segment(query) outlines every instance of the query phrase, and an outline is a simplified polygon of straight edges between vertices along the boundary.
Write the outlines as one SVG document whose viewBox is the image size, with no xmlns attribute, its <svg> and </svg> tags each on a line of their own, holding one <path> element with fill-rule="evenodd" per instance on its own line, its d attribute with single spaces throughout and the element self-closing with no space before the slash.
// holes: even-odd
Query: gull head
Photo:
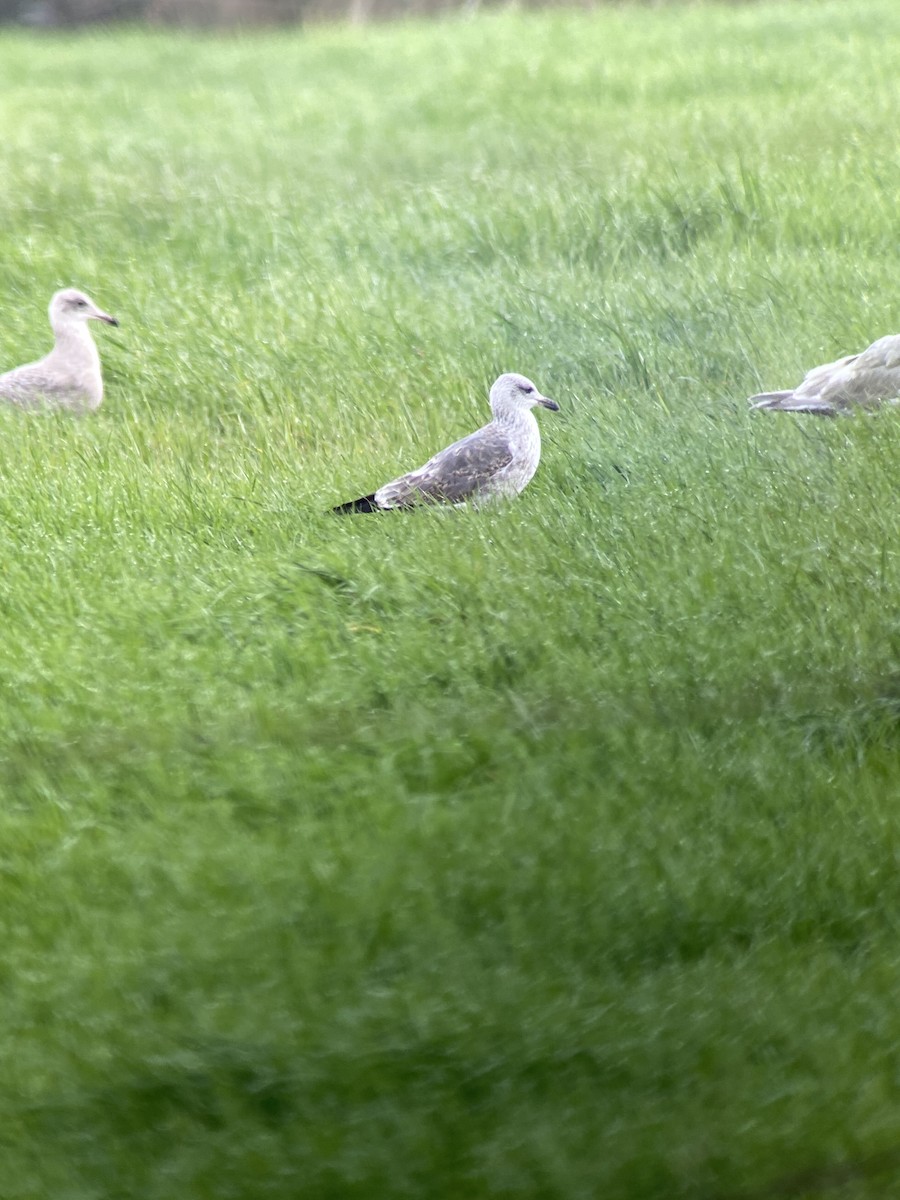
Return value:
<svg viewBox="0 0 900 1200">
<path fill-rule="evenodd" d="M 559 411 L 559 405 L 551 399 L 541 394 L 533 383 L 524 376 L 514 373 L 500 375 L 491 388 L 490 393 L 490 403 L 495 418 L 514 415 L 540 405 L 552 411 Z"/>
<path fill-rule="evenodd" d="M 50 325 L 56 333 L 62 329 L 68 329 L 77 324 L 89 320 L 99 320 L 113 326 L 119 326 L 116 318 L 100 310 L 86 294 L 73 288 L 68 288 L 54 293 L 49 306 Z"/>
</svg>

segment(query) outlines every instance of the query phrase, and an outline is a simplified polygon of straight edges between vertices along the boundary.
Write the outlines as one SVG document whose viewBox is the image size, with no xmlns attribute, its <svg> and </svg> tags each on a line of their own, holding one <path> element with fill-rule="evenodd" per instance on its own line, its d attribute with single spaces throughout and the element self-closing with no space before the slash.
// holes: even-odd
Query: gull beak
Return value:
<svg viewBox="0 0 900 1200">
<path fill-rule="evenodd" d="M 559 411 L 559 405 L 552 399 L 546 397 L 542 397 L 537 401 L 540 405 L 552 411 Z"/>
<path fill-rule="evenodd" d="M 90 319 L 94 319 L 102 321 L 112 326 L 119 327 L 119 322 L 115 317 L 98 310 L 90 314 Z"/>
</svg>

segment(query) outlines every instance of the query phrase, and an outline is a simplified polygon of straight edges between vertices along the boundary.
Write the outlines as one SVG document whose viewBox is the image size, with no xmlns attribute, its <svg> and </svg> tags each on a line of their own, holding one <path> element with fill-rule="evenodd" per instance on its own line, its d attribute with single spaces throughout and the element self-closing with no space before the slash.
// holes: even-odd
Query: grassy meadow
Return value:
<svg viewBox="0 0 900 1200">
<path fill-rule="evenodd" d="M 0 34 L 0 368 L 40 356 L 50 345 L 45 306 L 56 287 L 81 286 L 122 325 L 96 330 L 107 382 L 104 408 L 88 420 L 0 411 L 0 680 L 0 1197 L 4 1200 L 504 1198 L 584 1200 L 886 1200 L 900 1179 L 900 575 L 897 412 L 831 421 L 747 411 L 749 393 L 797 383 L 805 370 L 899 329 L 900 12 L 893 0 L 812 3 L 603 9 L 217 37 L 162 33 Z M 487 387 L 502 370 L 525 372 L 562 410 L 539 415 L 545 444 L 538 476 L 514 505 L 337 519 L 328 507 L 376 486 L 487 420 Z"/>
</svg>

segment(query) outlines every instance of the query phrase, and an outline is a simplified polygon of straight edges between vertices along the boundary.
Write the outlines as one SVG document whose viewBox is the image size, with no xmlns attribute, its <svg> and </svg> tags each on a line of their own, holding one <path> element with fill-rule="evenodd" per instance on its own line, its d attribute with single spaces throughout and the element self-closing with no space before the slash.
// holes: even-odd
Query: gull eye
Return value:
<svg viewBox="0 0 900 1200">
<path fill-rule="evenodd" d="M 526 394 L 530 394 L 534 392 L 534 387 L 530 385 L 519 385 L 520 391 Z"/>
<path fill-rule="evenodd" d="M 80 308 L 87 307 L 87 302 L 83 299 L 79 299 L 75 301 L 76 306 Z"/>
</svg>

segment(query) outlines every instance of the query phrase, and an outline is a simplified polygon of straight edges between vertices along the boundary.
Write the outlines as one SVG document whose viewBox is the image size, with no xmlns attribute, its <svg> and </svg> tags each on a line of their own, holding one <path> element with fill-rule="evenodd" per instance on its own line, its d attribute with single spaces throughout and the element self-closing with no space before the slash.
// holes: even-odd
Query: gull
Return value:
<svg viewBox="0 0 900 1200">
<path fill-rule="evenodd" d="M 477 504 L 519 494 L 534 476 L 540 459 L 541 442 L 538 424 L 531 410 L 537 405 L 558 412 L 559 404 L 540 393 L 532 382 L 520 374 L 502 374 L 489 390 L 493 419 L 480 429 L 445 448 L 418 469 L 394 479 L 374 492 L 333 508 L 334 513 L 366 513 L 440 503 L 458 505 L 471 501 Z"/>
<path fill-rule="evenodd" d="M 116 327 L 119 321 L 102 311 L 83 293 L 71 287 L 54 293 L 49 306 L 49 320 L 56 339 L 54 347 L 43 359 L 19 367 L 0 375 L 0 400 L 24 409 L 55 408 L 77 412 L 94 411 L 100 406 L 103 396 L 103 386 L 99 353 L 87 325 L 87 320 L 99 320 Z"/>
<path fill-rule="evenodd" d="M 869 409 L 876 408 L 883 402 L 896 403 L 900 400 L 900 334 L 883 336 L 862 352 L 810 370 L 799 386 L 792 390 L 761 394 L 751 397 L 749 401 L 754 408 L 811 413 L 835 417 L 839 412 L 851 410 L 856 405 Z"/>
</svg>

